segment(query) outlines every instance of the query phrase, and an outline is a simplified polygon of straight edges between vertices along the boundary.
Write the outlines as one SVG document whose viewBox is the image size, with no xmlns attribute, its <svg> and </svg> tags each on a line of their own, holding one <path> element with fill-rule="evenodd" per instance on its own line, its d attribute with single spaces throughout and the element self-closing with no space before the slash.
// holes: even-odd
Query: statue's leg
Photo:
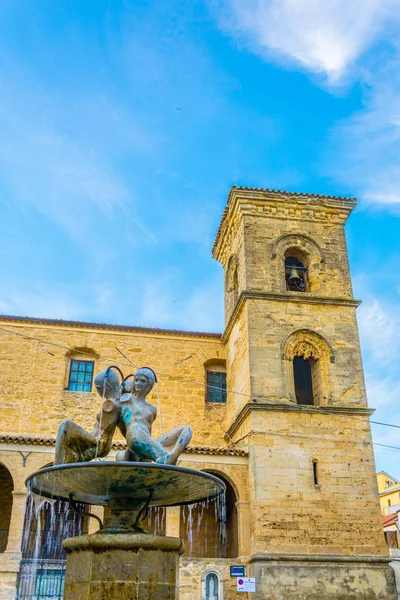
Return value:
<svg viewBox="0 0 400 600">
<path fill-rule="evenodd" d="M 56 440 L 55 456 L 54 465 L 61 464 L 80 462 L 87 460 L 91 460 L 94 456 L 96 444 L 96 440 L 93 435 L 89 433 L 72 421 L 63 421 L 59 428 Z M 90 450 L 94 448 L 93 457 L 87 456 L 92 454 Z"/>
<path fill-rule="evenodd" d="M 153 439 L 149 434 L 136 425 L 132 429 L 128 428 L 126 439 L 128 448 L 127 451 L 139 457 L 140 461 L 148 459 L 153 461 L 162 463 L 167 455 L 167 451 L 158 441 Z"/>
<path fill-rule="evenodd" d="M 130 450 L 128 449 L 125 451 L 120 451 L 116 453 L 116 461 L 117 461 L 140 462 L 142 462 L 141 461 L 140 457 L 139 457 Z"/>
<path fill-rule="evenodd" d="M 192 437 L 192 428 L 189 426 L 180 426 L 165 434 L 158 439 L 158 441 L 168 452 L 164 462 L 167 464 L 176 464 L 178 459 L 189 443 Z"/>
</svg>

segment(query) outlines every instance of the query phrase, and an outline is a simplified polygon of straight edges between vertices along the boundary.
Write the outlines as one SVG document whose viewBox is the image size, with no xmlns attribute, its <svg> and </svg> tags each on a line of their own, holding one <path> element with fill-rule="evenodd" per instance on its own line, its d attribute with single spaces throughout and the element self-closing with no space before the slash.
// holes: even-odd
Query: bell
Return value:
<svg viewBox="0 0 400 600">
<path fill-rule="evenodd" d="M 295 285 L 299 286 L 301 284 L 302 280 L 298 272 L 295 268 L 292 268 L 288 280 L 289 283 Z"/>
</svg>

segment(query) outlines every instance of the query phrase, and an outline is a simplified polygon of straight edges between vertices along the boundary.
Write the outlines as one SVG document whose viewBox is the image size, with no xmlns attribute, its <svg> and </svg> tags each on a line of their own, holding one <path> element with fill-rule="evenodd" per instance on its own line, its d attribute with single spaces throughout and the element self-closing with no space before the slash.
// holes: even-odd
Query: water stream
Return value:
<svg viewBox="0 0 400 600">
<path fill-rule="evenodd" d="M 81 514 L 85 509 L 85 504 L 77 504 L 78 512 L 72 511 L 67 502 L 48 500 L 29 493 L 26 500 L 24 531 L 21 546 L 22 558 L 18 584 L 17 600 L 62 600 L 64 583 L 66 557 L 61 545 L 64 539 L 86 533 L 88 529 L 87 519 Z M 185 556 L 204 558 L 227 557 L 227 513 L 225 495 L 181 508 L 180 535 L 185 541 Z M 161 507 L 152 507 L 141 525 L 150 533 L 157 535 L 166 535 L 166 509 Z"/>
<path fill-rule="evenodd" d="M 62 541 L 69 537 L 80 535 L 87 529 L 85 519 L 81 513 L 85 509 L 83 504 L 77 504 L 77 512 L 71 510 L 67 502 L 47 500 L 28 492 L 26 500 L 24 528 L 21 546 L 22 558 L 18 582 L 17 600 L 46 600 L 50 597 L 54 600 L 62 600 L 65 569 L 65 554 L 62 548 Z"/>
<path fill-rule="evenodd" d="M 162 421 L 161 403 L 158 383 L 156 380 L 155 385 L 155 386 L 157 397 L 157 410 L 158 414 L 157 415 L 159 422 L 159 434 L 161 438 L 163 432 Z"/>
<path fill-rule="evenodd" d="M 182 507 L 181 512 L 181 519 L 180 536 L 184 539 L 185 547 L 185 556 L 203 558 L 225 558 L 228 552 L 227 543 L 227 519 L 226 500 L 225 495 L 221 495 L 216 498 L 191 505 Z"/>
</svg>

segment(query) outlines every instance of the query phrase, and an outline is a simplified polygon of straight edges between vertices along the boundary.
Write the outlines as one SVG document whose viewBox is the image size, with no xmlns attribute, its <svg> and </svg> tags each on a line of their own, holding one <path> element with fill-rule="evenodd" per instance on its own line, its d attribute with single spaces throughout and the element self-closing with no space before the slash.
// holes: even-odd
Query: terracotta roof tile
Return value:
<svg viewBox="0 0 400 600">
<path fill-rule="evenodd" d="M 46 446 L 55 446 L 55 438 L 51 437 L 38 435 L 8 434 L 0 434 L 0 443 L 28 444 Z M 185 453 L 192 454 L 218 455 L 233 456 L 247 456 L 247 451 L 246 450 L 223 447 L 197 446 L 190 446 L 186 448 Z M 113 449 L 122 450 L 126 448 L 125 442 L 119 441 L 113 442 Z"/>
<path fill-rule="evenodd" d="M 0 321 L 33 323 L 66 326 L 82 327 L 96 329 L 104 329 L 125 331 L 167 334 L 200 337 L 210 337 L 218 339 L 222 337 L 221 333 L 190 331 L 174 329 L 167 329 L 141 326 L 117 325 L 106 323 L 102 323 L 68 320 L 47 318 L 9 315 L 0 315 Z"/>
</svg>

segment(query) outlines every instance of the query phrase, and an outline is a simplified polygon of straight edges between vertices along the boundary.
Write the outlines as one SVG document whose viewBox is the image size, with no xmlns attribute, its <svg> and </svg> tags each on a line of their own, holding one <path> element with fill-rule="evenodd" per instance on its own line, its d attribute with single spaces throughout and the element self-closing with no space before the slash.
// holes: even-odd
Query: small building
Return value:
<svg viewBox="0 0 400 600">
<path fill-rule="evenodd" d="M 390 515 L 400 511 L 400 482 L 385 472 L 382 471 L 377 474 L 378 489 L 381 509 L 382 515 Z"/>
<path fill-rule="evenodd" d="M 399 513 L 395 513 L 388 516 L 382 517 L 382 523 L 384 531 L 385 537 L 388 547 L 390 556 L 396 558 L 400 558 L 400 526 Z"/>
</svg>

